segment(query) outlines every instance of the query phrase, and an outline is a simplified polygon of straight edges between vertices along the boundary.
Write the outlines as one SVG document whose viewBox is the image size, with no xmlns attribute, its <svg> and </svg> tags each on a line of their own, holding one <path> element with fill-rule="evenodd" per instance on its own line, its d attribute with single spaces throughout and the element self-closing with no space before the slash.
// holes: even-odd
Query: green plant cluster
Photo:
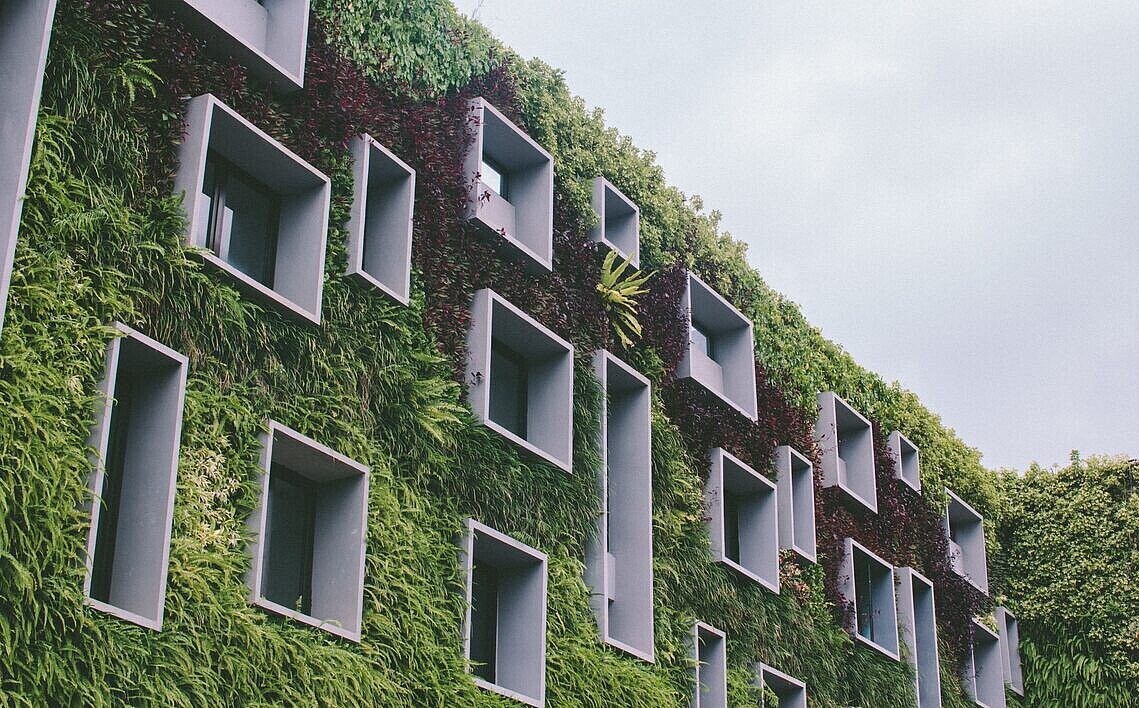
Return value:
<svg viewBox="0 0 1139 708">
<path fill-rule="evenodd" d="M 1090 458 L 1084 461 L 1074 454 L 1070 465 L 1060 469 L 1031 468 L 1024 476 L 1006 472 L 1001 478 L 1006 520 L 1001 529 L 1002 553 L 994 562 L 1006 576 L 1010 607 L 1019 617 L 1026 674 L 1026 704 L 1101 707 L 1139 706 L 1139 461 L 1116 458 Z"/>
<path fill-rule="evenodd" d="M 549 553 L 548 703 L 552 706 L 686 706 L 692 680 L 687 637 L 696 618 L 728 630 L 731 704 L 756 705 L 753 665 L 757 658 L 807 681 L 813 706 L 912 706 L 909 669 L 855 645 L 835 623 L 820 565 L 783 564 L 788 591 L 776 596 L 742 582 L 708 562 L 700 470 L 658 397 L 653 403 L 653 441 L 657 662 L 649 666 L 599 644 L 580 563 L 600 503 L 594 485 L 600 388 L 580 361 L 575 376 L 575 475 L 532 462 L 475 422 L 425 320 L 421 277 L 407 309 L 341 278 L 351 178 L 339 135 L 311 148 L 334 179 L 322 327 L 291 324 L 244 298 L 184 246 L 181 203 L 153 173 L 171 173 L 179 116 L 148 99 L 168 77 L 156 72 L 145 48 L 157 21 L 148 4 L 63 0 L 57 17 L 7 318 L 0 345 L 0 554 L 0 705 L 513 705 L 473 686 L 464 671 L 459 630 L 463 606 L 455 537 L 469 514 Z M 1018 511 L 998 505 L 998 486 L 969 449 L 909 392 L 865 370 L 806 321 L 796 306 L 770 289 L 747 263 L 744 247 L 719 228 L 719 216 L 667 184 L 656 162 L 570 94 L 559 72 L 538 61 L 524 62 L 442 1 L 313 0 L 313 13 L 336 49 L 378 83 L 424 101 L 450 94 L 504 61 L 518 86 L 518 105 L 530 134 L 556 157 L 558 201 L 576 214 L 589 215 L 589 178 L 603 173 L 641 207 L 642 265 L 647 272 L 682 261 L 754 319 L 758 359 L 811 419 L 817 390 L 835 390 L 888 429 L 899 428 L 922 449 L 925 501 L 938 510 L 948 484 L 994 521 Z M 107 343 L 115 319 L 137 327 L 190 357 L 164 629 L 151 633 L 83 607 L 81 558 L 87 529 L 88 434 Z M 245 583 L 247 529 L 258 487 L 257 436 L 271 417 L 371 467 L 363 642 L 353 645 L 250 607 Z M 942 666 L 946 707 L 966 706 L 949 657 Z M 263 121 L 277 129 L 288 124 L 288 105 L 265 96 Z"/>
</svg>

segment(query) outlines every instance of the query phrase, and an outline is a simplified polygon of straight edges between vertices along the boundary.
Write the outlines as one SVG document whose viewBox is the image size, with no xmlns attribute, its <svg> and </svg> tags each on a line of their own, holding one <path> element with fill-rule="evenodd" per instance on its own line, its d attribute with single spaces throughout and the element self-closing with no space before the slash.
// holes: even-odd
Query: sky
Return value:
<svg viewBox="0 0 1139 708">
<path fill-rule="evenodd" d="M 477 19 L 525 58 L 537 57 L 564 71 L 570 89 L 640 147 L 655 152 L 669 182 L 723 213 L 723 227 L 749 246 L 749 260 L 770 285 L 800 305 L 808 319 L 870 370 L 913 391 L 993 467 L 1064 464 L 1071 454 L 1139 454 L 1139 2 L 857 3 L 642 0 L 456 0 L 458 11 Z"/>
</svg>

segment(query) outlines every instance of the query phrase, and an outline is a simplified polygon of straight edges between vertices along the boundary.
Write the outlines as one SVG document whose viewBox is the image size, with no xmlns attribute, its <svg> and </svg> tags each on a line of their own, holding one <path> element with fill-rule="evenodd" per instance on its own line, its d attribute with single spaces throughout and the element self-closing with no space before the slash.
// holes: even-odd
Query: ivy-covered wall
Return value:
<svg viewBox="0 0 1139 708">
<path fill-rule="evenodd" d="M 717 216 L 668 185 L 655 161 L 569 93 L 558 72 L 539 62 L 523 62 L 443 1 L 314 0 L 304 91 L 280 98 L 145 0 L 61 0 L 48 61 L 37 139 L 0 356 L 0 672 L 0 695 L 13 705 L 511 705 L 471 683 L 462 658 L 460 627 L 464 606 L 455 539 L 469 515 L 550 554 L 547 695 L 549 706 L 686 706 L 692 685 L 687 639 L 697 618 L 728 632 L 731 704 L 754 705 L 753 664 L 761 660 L 807 681 L 812 706 L 907 706 L 913 703 L 909 666 L 854 644 L 840 625 L 847 611 L 836 592 L 841 544 L 850 535 L 892 563 L 919 568 L 937 587 L 944 706 L 968 706 L 957 679 L 969 619 L 991 603 L 948 569 L 940 526 L 946 485 L 985 514 L 993 554 L 1002 513 L 997 482 L 972 450 L 910 393 L 861 368 L 748 266 L 742 245 L 719 230 Z M 84 607 L 82 589 L 87 517 L 88 437 L 112 321 L 125 322 L 190 357 L 164 629 L 144 630 Z M 187 96 L 213 93 L 333 179 L 322 325 L 299 324 L 242 296 L 183 242 L 184 214 L 172 185 Z M 246 524 L 259 490 L 258 435 L 271 417 L 371 467 L 363 639 L 356 645 L 264 612 L 248 604 Z M 875 422 L 879 514 L 852 509 L 831 490 L 816 490 L 820 564 L 784 557 L 781 595 L 742 581 L 711 563 L 701 503 L 705 452 L 716 444 L 767 473 L 774 446 L 789 443 L 819 461 L 812 437 L 816 392 L 836 390 Z M 600 396 L 587 354 L 602 346 L 617 353 L 653 379 L 653 471 L 656 658 L 650 665 L 601 646 L 581 576 L 583 553 L 598 511 L 596 435 Z M 492 286 L 576 346 L 574 474 L 535 462 L 477 423 L 463 400 L 464 341 L 471 292 Z M 461 153 L 469 137 L 465 99 L 485 95 L 555 158 L 555 271 L 540 277 L 526 272 L 463 220 Z M 368 132 L 416 169 L 413 300 L 406 308 L 345 278 L 345 225 L 352 196 L 349 138 Z M 754 321 L 760 417 L 752 424 L 673 375 L 687 334 L 680 309 L 684 268 L 691 268 Z M 602 256 L 590 241 L 589 180 L 601 173 L 641 207 L 641 268 L 655 272 L 639 310 L 645 336 L 628 350 L 617 341 L 596 291 Z M 892 478 L 884 437 L 898 428 L 921 448 L 923 495 L 919 498 Z M 1000 593 L 1005 579 L 994 571 L 990 587 Z"/>
</svg>

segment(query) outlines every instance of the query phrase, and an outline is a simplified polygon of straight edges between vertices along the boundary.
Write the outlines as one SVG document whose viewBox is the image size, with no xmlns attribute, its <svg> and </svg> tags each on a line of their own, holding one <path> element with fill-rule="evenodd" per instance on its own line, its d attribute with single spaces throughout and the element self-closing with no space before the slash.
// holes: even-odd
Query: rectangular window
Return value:
<svg viewBox="0 0 1139 708">
<path fill-rule="evenodd" d="M 369 468 L 277 422 L 269 420 L 268 431 L 262 434 L 261 481 L 260 500 L 248 522 L 255 535 L 250 550 L 253 563 L 246 579 L 251 589 L 251 602 L 267 610 L 359 643 L 362 620 L 365 547 L 367 532 Z"/>
<path fill-rule="evenodd" d="M 477 676 L 491 683 L 496 683 L 496 656 L 499 596 L 499 580 L 497 570 L 480 562 L 472 568 L 471 637 L 470 659 L 472 663 L 472 672 Z"/>
<path fill-rule="evenodd" d="M 128 432 L 131 422 L 131 413 L 135 383 L 130 371 L 120 371 L 115 387 L 115 399 L 111 417 L 99 519 L 94 556 L 92 563 L 90 597 L 103 602 L 112 603 L 111 591 L 114 568 L 116 540 L 119 524 L 119 512 L 122 502 L 123 480 L 125 474 L 128 451 Z"/>
<path fill-rule="evenodd" d="M 91 436 L 98 460 L 91 479 L 92 503 L 84 590 L 90 606 L 151 629 L 161 629 L 187 364 L 185 357 L 122 324 L 115 325 L 122 334 L 109 345 L 107 371 L 102 386 L 103 408 Z"/>
<path fill-rule="evenodd" d="M 280 197 L 256 179 L 216 153 L 211 153 L 206 162 L 203 193 L 209 199 L 210 207 L 206 244 L 218 257 L 265 286 L 273 288 L 280 214 Z"/>
<path fill-rule="evenodd" d="M 492 190 L 504 199 L 509 200 L 508 190 L 509 184 L 506 171 L 499 163 L 488 156 L 484 154 L 483 158 L 480 163 L 480 179 L 488 188 Z"/>
<path fill-rule="evenodd" d="M 740 518 L 741 500 L 739 495 L 724 491 L 724 523 L 725 545 L 725 556 L 736 563 L 740 563 Z"/>
<path fill-rule="evenodd" d="M 715 360 L 716 356 L 714 337 L 710 329 L 705 326 L 701 323 L 693 319 L 690 328 L 690 338 L 694 349 L 703 353 L 709 358 Z"/>
<path fill-rule="evenodd" d="M 490 417 L 494 421 L 519 437 L 527 438 L 529 371 L 525 357 L 499 341 L 493 340 L 491 350 L 491 373 L 493 384 L 490 393 Z"/>
<path fill-rule="evenodd" d="M 860 562 L 861 558 L 856 554 L 854 567 L 856 578 L 856 600 L 858 619 L 857 623 L 859 634 L 870 640 L 875 641 L 873 599 L 874 587 L 870 564 L 866 562 Z"/>
<path fill-rule="evenodd" d="M 309 615 L 312 611 L 312 587 L 313 553 L 315 535 L 317 487 L 312 481 L 279 464 L 273 464 L 270 476 L 267 512 L 265 575 L 262 587 L 264 598 Z"/>
</svg>

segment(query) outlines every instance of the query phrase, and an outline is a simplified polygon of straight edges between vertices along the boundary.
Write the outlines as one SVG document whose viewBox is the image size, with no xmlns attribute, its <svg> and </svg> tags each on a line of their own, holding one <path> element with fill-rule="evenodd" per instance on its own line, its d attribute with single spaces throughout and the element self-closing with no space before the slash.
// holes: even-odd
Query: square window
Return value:
<svg viewBox="0 0 1139 708">
<path fill-rule="evenodd" d="M 269 305 L 283 308 L 286 315 L 319 324 L 330 195 L 330 179 L 208 93 L 191 100 L 188 105 L 186 137 L 180 150 L 180 164 L 175 180 L 175 191 L 182 193 L 189 218 L 187 242 L 204 250 L 202 257 L 234 280 L 239 289 Z"/>
<path fill-rule="evenodd" d="M 726 633 L 702 622 L 697 622 L 694 627 L 692 639 L 693 659 L 695 663 L 694 690 L 690 708 L 727 708 L 727 668 Z"/>
<path fill-rule="evenodd" d="M 539 271 L 552 271 L 553 245 L 553 160 L 551 155 L 480 96 L 470 102 L 470 124 L 474 126 L 475 133 L 464 158 L 465 176 L 470 185 L 466 213 L 467 217 L 506 241 L 527 265 Z"/>
<path fill-rule="evenodd" d="M 210 49 L 217 54 L 230 55 L 246 66 L 250 73 L 282 92 L 291 92 L 303 88 L 307 41 L 309 0 L 160 0 L 160 4 L 170 9 L 192 30 L 206 41 Z"/>
<path fill-rule="evenodd" d="M 916 492 L 920 492 L 921 488 L 919 450 L 912 442 L 898 431 L 893 431 L 888 438 L 888 446 L 894 460 L 894 476 L 902 481 Z"/>
<path fill-rule="evenodd" d="M 776 449 L 774 458 L 777 480 L 780 548 L 792 550 L 810 562 L 816 562 L 816 542 L 814 496 L 814 466 L 808 459 L 789 446 L 781 446 Z"/>
<path fill-rule="evenodd" d="M 997 607 L 994 612 L 998 627 L 1004 678 L 1005 682 L 1013 692 L 1022 697 L 1024 693 L 1023 673 L 1019 649 L 1019 625 L 1017 619 L 1007 608 Z"/>
<path fill-rule="evenodd" d="M 846 538 L 845 542 L 843 563 L 840 570 L 841 595 L 855 607 L 848 628 L 856 642 L 861 642 L 881 652 L 895 661 L 899 660 L 898 629 L 893 570 L 891 565 L 851 538 Z"/>
<path fill-rule="evenodd" d="M 184 356 L 118 322 L 115 326 L 122 335 L 109 344 L 105 377 L 101 385 L 102 402 L 91 444 L 98 454 L 91 480 L 91 524 L 87 545 L 84 591 L 90 606 L 156 631 L 162 626 L 174 497 L 188 361 Z"/>
<path fill-rule="evenodd" d="M 269 421 L 269 431 L 262 436 L 262 480 L 261 501 L 248 522 L 256 540 L 251 551 L 253 563 L 248 580 L 253 603 L 275 613 L 323 629 L 354 642 L 360 642 L 367 521 L 369 472 L 368 468 L 275 421 Z"/>
<path fill-rule="evenodd" d="M 807 708 L 807 693 L 805 683 L 765 664 L 758 664 L 757 676 L 760 686 L 765 688 L 774 693 L 778 700 L 777 704 L 773 705 L 761 704 L 761 708 Z"/>
<path fill-rule="evenodd" d="M 602 463 L 600 486 L 604 511 L 598 520 L 597 536 L 588 543 L 585 578 L 592 591 L 591 601 L 602 641 L 647 661 L 654 661 L 652 549 L 651 405 L 650 384 L 647 378 L 607 351 L 598 351 L 594 357 L 594 370 L 604 390 L 600 443 Z"/>
<path fill-rule="evenodd" d="M 821 465 L 823 486 L 838 486 L 849 497 L 877 514 L 877 500 L 872 426 L 869 421 L 834 392 L 818 393 L 819 414 L 816 424 L 816 438 L 822 452 Z"/>
<path fill-rule="evenodd" d="M 545 650 L 547 571 L 547 555 L 472 519 L 468 519 L 461 555 L 466 582 L 467 609 L 463 628 L 465 655 L 475 682 L 481 687 L 533 706 L 544 706 L 545 688 Z"/>
<path fill-rule="evenodd" d="M 916 570 L 907 567 L 896 569 L 898 615 L 902 638 L 907 648 L 907 658 L 915 672 L 915 692 L 918 708 L 941 708 L 940 668 L 938 650 L 934 590 L 933 584 Z"/>
<path fill-rule="evenodd" d="M 484 289 L 475 293 L 472 301 L 471 324 L 468 333 L 468 399 L 476 418 L 527 452 L 568 472 L 572 461 L 573 347 L 492 290 Z"/>
<path fill-rule="evenodd" d="M 944 526 L 949 540 L 950 562 L 953 569 L 983 593 L 988 594 L 987 557 L 982 516 L 962 499 L 951 491 L 946 489 L 948 500 L 944 522 Z"/>
<path fill-rule="evenodd" d="M 705 490 L 705 505 L 708 514 L 712 553 L 714 560 L 731 568 L 738 573 L 760 584 L 775 593 L 779 592 L 778 496 L 775 484 L 721 448 L 714 448 L 710 453 L 710 471 Z"/>
<path fill-rule="evenodd" d="M 688 315 L 689 347 L 677 370 L 677 378 L 692 378 L 733 408 L 751 420 L 757 420 L 757 407 L 753 332 L 751 321 L 696 276 L 690 272 L 682 306 Z"/>
<path fill-rule="evenodd" d="M 999 638 L 994 631 L 980 622 L 971 620 L 972 641 L 964 665 L 963 687 L 967 695 L 981 708 L 1006 708 L 1006 698 Z"/>
<path fill-rule="evenodd" d="M 412 220 L 415 184 L 415 171 L 368 135 L 360 135 L 352 142 L 354 163 L 354 197 L 348 229 L 348 274 L 382 290 L 402 304 L 409 302 L 412 247 Z"/>
<path fill-rule="evenodd" d="M 4 0 L 0 5 L 0 96 L 5 97 L 0 103 L 0 163 L 4 165 L 0 180 L 0 327 L 2 327 L 21 216 L 48 48 L 56 5 L 55 0 Z"/>
<path fill-rule="evenodd" d="M 639 268 L 639 208 L 610 182 L 603 177 L 596 177 L 592 184 L 592 207 L 598 217 L 598 222 L 591 232 L 591 239 L 600 242 L 617 253 L 620 258 L 628 260 L 634 268 Z"/>
</svg>

